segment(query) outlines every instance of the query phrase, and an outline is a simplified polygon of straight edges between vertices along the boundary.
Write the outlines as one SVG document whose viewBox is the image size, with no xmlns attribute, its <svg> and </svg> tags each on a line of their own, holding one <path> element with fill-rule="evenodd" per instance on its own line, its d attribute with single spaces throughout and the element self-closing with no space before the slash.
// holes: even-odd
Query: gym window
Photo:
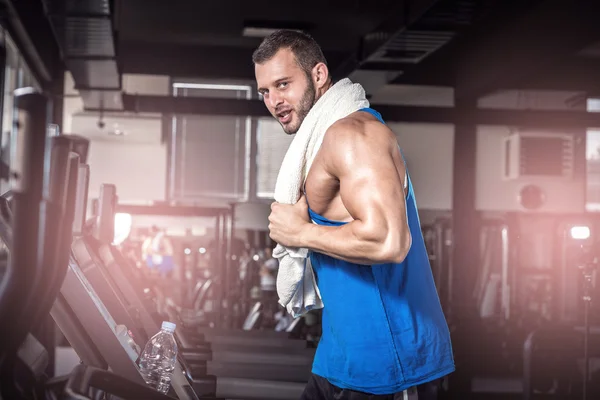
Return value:
<svg viewBox="0 0 600 400">
<path fill-rule="evenodd" d="M 251 117 L 242 117 L 199 115 L 175 115 L 172 120 L 170 147 L 171 158 L 168 166 L 169 180 L 169 197 L 174 200 L 191 201 L 210 199 L 230 201 L 242 201 L 248 197 L 249 182 L 251 128 Z M 195 96 L 207 98 L 225 98 L 250 99 L 252 95 L 252 86 L 245 84 L 226 84 L 211 82 L 179 82 L 172 83 L 173 96 Z"/>
</svg>

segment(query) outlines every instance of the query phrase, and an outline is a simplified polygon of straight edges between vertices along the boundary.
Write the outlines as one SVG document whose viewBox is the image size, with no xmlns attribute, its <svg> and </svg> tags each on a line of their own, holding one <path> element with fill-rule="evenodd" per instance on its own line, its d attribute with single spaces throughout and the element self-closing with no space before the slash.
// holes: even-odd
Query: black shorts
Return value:
<svg viewBox="0 0 600 400">
<path fill-rule="evenodd" d="M 300 399 L 301 400 L 418 400 L 436 400 L 441 387 L 441 379 L 439 379 L 423 384 L 398 393 L 386 395 L 375 395 L 346 389 L 342 389 L 332 384 L 326 379 L 312 373 L 310 378 Z"/>
</svg>

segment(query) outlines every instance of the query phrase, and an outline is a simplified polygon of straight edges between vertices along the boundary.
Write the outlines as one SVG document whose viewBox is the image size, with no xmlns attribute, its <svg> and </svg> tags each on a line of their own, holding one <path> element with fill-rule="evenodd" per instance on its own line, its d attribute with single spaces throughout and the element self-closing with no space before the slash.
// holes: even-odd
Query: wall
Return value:
<svg viewBox="0 0 600 400">
<path fill-rule="evenodd" d="M 408 169 L 413 183 L 415 194 L 420 210 L 447 211 L 452 209 L 453 155 L 454 127 L 450 124 L 437 124 L 397 123 L 393 122 L 388 125 L 395 133 L 406 160 Z M 381 88 L 369 101 L 373 104 L 381 104 L 453 107 L 453 89 L 445 87 L 389 85 Z"/>
<path fill-rule="evenodd" d="M 119 143 L 107 141 L 94 140 L 91 144 L 91 149 L 89 158 L 90 170 L 90 186 L 89 195 L 92 199 L 98 196 L 100 185 L 104 183 L 111 183 L 116 185 L 120 203 L 146 203 L 156 200 L 164 200 L 165 190 L 166 160 L 166 152 L 163 146 L 154 144 L 126 143 Z"/>
<path fill-rule="evenodd" d="M 454 126 L 447 124 L 417 124 L 389 123 L 390 128 L 397 134 L 399 144 L 403 152 L 412 181 L 419 209 L 424 210 L 452 210 L 453 162 Z"/>
</svg>

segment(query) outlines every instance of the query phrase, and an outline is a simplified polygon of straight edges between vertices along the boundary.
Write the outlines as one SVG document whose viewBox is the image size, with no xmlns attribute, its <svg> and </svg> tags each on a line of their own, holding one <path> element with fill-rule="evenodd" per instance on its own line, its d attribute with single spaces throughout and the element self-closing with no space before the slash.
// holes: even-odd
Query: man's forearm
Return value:
<svg viewBox="0 0 600 400">
<path fill-rule="evenodd" d="M 349 223 L 341 226 L 325 226 L 313 224 L 307 224 L 300 235 L 299 240 L 302 247 L 330 256 L 334 258 L 357 264 L 370 265 L 391 262 L 393 257 L 392 252 L 386 250 L 385 234 L 383 238 L 361 234 L 361 230 L 359 226 L 360 221 L 353 221 Z"/>
</svg>

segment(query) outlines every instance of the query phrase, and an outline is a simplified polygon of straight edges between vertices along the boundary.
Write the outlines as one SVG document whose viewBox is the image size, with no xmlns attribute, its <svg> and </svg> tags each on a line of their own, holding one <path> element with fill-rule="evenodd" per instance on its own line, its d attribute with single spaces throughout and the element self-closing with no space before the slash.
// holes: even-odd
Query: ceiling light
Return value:
<svg viewBox="0 0 600 400">
<path fill-rule="evenodd" d="M 590 228 L 587 226 L 573 226 L 570 231 L 571 237 L 576 240 L 588 240 L 591 235 Z"/>
<path fill-rule="evenodd" d="M 125 134 L 125 133 L 120 127 L 118 123 L 115 123 L 113 126 L 113 130 L 108 132 L 110 134 L 116 136 L 124 136 Z"/>
</svg>

